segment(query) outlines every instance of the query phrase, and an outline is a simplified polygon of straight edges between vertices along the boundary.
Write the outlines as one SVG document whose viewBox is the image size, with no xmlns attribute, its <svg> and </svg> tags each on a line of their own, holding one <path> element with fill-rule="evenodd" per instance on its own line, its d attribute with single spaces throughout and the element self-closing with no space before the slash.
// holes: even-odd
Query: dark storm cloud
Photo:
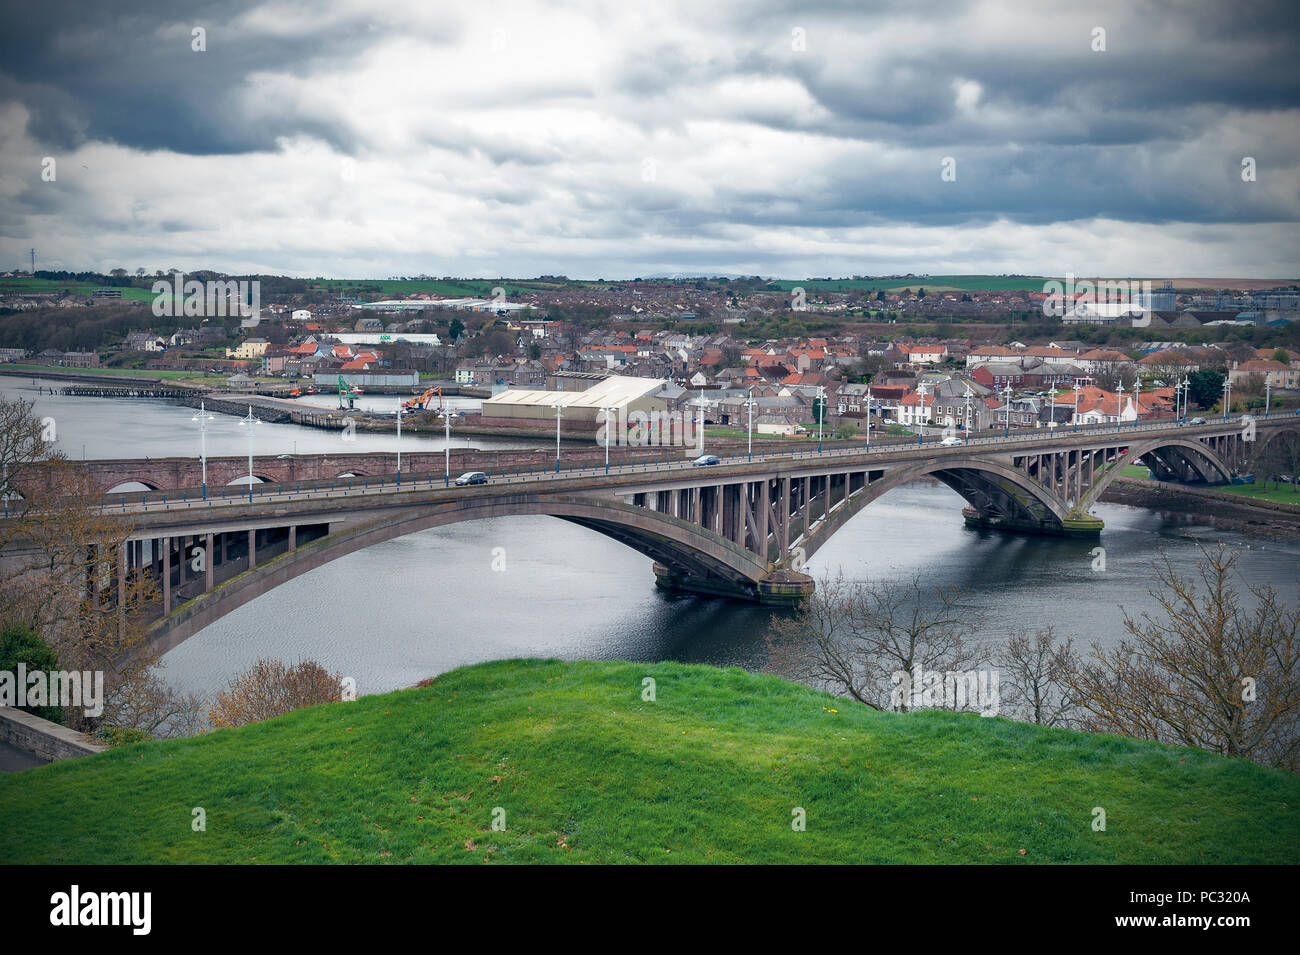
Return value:
<svg viewBox="0 0 1300 955">
<path fill-rule="evenodd" d="M 0 41 L 0 93 L 20 100 L 31 110 L 31 134 L 52 147 L 73 148 L 92 138 L 146 150 L 163 149 L 194 155 L 231 153 L 271 148 L 276 138 L 302 133 L 320 137 L 346 152 L 356 147 L 353 125 L 345 116 L 328 121 L 286 113 L 277 115 L 278 122 L 250 123 L 240 109 L 250 76 L 264 70 L 305 74 L 320 66 L 348 60 L 381 36 L 392 36 L 397 28 L 362 12 L 331 23 L 312 18 L 310 6 L 301 8 L 301 18 L 291 33 L 268 33 L 240 23 L 240 17 L 263 6 L 258 0 L 227 0 L 189 5 L 183 10 L 169 0 L 129 0 L 104 4 L 80 0 L 42 0 L 38 3 L 7 3 Z M 455 37 L 453 18 L 424 39 L 447 43 Z M 192 30 L 197 26 L 206 30 L 204 53 L 192 50 Z"/>
</svg>

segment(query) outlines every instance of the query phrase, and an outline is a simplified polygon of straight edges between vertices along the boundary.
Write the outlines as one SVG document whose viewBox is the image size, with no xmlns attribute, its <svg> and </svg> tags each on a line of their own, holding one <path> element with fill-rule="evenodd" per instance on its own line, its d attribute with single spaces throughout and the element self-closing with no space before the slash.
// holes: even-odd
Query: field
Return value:
<svg viewBox="0 0 1300 955">
<path fill-rule="evenodd" d="M 696 665 L 512 660 L 478 665 L 444 674 L 425 687 L 310 708 L 268 722 L 185 740 L 144 743 L 0 777 L 0 863 L 401 863 L 405 862 L 752 863 L 1300 863 L 1300 778 L 1200 751 L 947 712 L 883 713 L 770 676 Z M 196 808 L 205 815 L 206 830 L 192 828 Z M 1099 809 L 1105 812 L 1105 831 L 1092 828 Z"/>
<path fill-rule="evenodd" d="M 103 285 L 74 283 L 34 278 L 0 278 L 0 296 L 15 291 L 41 292 L 67 289 L 73 295 L 88 296 L 97 289 L 108 287 Z M 152 302 L 155 296 L 148 288 L 120 287 L 123 299 L 141 302 Z"/>
</svg>

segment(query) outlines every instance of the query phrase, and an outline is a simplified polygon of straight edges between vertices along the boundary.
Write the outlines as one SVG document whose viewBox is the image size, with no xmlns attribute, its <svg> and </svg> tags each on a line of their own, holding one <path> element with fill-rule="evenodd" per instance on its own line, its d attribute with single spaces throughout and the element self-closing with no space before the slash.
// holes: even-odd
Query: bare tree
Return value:
<svg viewBox="0 0 1300 955">
<path fill-rule="evenodd" d="M 1048 726 L 1072 726 L 1077 709 L 1071 690 L 1065 680 L 1073 660 L 1073 640 L 1069 637 L 1059 644 L 1052 627 L 1030 635 L 1024 632 L 1013 634 L 1004 646 L 994 653 L 994 662 L 1000 674 L 1002 704 L 1011 709 L 1002 713 L 1013 718 Z"/>
<path fill-rule="evenodd" d="M 260 659 L 252 668 L 236 677 L 227 688 L 219 692 L 208 718 L 215 728 L 236 727 L 278 716 L 306 706 L 341 700 L 341 677 L 328 671 L 316 661 L 303 661 L 290 666 L 279 660 Z"/>
<path fill-rule="evenodd" d="M 1283 606 L 1272 587 L 1247 585 L 1252 604 L 1244 607 L 1233 578 L 1236 555 L 1223 546 L 1199 560 L 1195 577 L 1181 575 L 1163 553 L 1154 570 L 1161 588 L 1150 590 L 1164 616 L 1125 617 L 1125 627 L 1132 639 L 1108 650 L 1094 643 L 1092 660 L 1076 664 L 1064 677 L 1085 714 L 1080 724 L 1089 731 L 1111 732 L 1200 748 L 1296 771 L 1300 766 L 1300 613 Z"/>
<path fill-rule="evenodd" d="M 878 582 L 848 581 L 841 574 L 820 580 L 813 595 L 795 612 L 774 622 L 767 638 L 775 666 L 792 671 L 803 679 L 877 709 L 909 710 L 913 695 L 897 692 L 918 670 L 950 675 L 976 664 L 978 656 L 964 642 L 970 631 L 968 620 L 957 604 L 958 593 L 950 588 L 923 589 L 919 575 L 906 582 Z"/>
<path fill-rule="evenodd" d="M 37 634 L 56 653 L 61 669 L 104 672 L 106 698 L 114 699 L 139 682 L 156 662 L 156 656 L 145 652 L 147 625 L 153 619 L 158 587 L 146 574 L 119 577 L 131 525 L 100 511 L 101 494 L 82 467 L 52 449 L 49 431 L 52 423 L 36 418 L 27 402 L 0 399 L 0 462 L 3 466 L 3 493 L 8 516 L 0 525 L 0 624 L 21 626 Z M 64 707 L 64 720 L 71 726 L 93 730 L 104 718 L 87 718 L 80 709 Z"/>
</svg>

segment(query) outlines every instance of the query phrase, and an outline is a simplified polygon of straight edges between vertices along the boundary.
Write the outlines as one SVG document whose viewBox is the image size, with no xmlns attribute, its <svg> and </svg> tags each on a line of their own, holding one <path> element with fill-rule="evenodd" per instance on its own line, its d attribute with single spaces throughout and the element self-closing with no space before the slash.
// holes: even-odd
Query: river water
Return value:
<svg viewBox="0 0 1300 955">
<path fill-rule="evenodd" d="M 165 656 L 166 678 L 180 688 L 213 692 L 260 658 L 314 659 L 356 681 L 360 693 L 386 692 L 465 664 L 515 656 L 652 661 L 668 659 L 763 669 L 767 662 L 764 633 L 774 611 L 720 599 L 666 595 L 656 589 L 649 559 L 592 531 L 556 519 L 523 517 L 475 522 L 427 531 L 368 548 L 289 582 L 210 626 Z M 917 573 L 927 585 L 956 587 L 978 636 L 994 642 L 1017 630 L 1051 626 L 1082 643 L 1112 644 L 1124 635 L 1124 609 L 1133 615 L 1152 608 L 1148 579 L 1161 547 L 1181 572 L 1192 571 L 1201 547 L 1223 541 L 1241 550 L 1239 569 L 1245 581 L 1275 586 L 1293 607 L 1300 598 L 1300 537 L 1216 529 L 1211 511 L 1194 517 L 1103 503 L 1095 511 L 1104 521 L 1105 571 L 1093 571 L 1095 542 L 1014 536 L 966 529 L 961 518 L 962 499 L 944 486 L 922 483 L 895 489 L 850 521 L 809 562 L 808 572 L 863 579 L 908 578 Z M 55 416 L 59 446 L 70 456 L 123 457 L 194 454 L 199 450 L 193 410 L 161 402 L 38 396 L 30 382 L 4 378 L 0 390 L 35 401 L 37 414 Z M 334 434 L 291 425 L 258 425 L 254 448 L 260 454 L 338 451 Z M 209 426 L 208 454 L 247 454 L 247 435 L 232 417 L 219 415 Z M 396 436 L 359 434 L 347 450 L 393 450 Z M 530 447 L 536 442 L 473 438 L 452 440 L 457 446 Z M 402 449 L 441 448 L 441 439 L 403 436 Z M 503 548 L 504 566 L 493 569 L 494 548 Z"/>
</svg>

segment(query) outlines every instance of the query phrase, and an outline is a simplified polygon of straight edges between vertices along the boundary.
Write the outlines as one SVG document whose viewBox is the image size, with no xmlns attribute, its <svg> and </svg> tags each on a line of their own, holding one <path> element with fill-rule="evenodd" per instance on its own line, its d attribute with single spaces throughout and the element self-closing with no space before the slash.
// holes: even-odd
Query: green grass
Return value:
<svg viewBox="0 0 1300 955">
<path fill-rule="evenodd" d="M 1250 499 L 1296 505 L 1300 505 L 1300 491 L 1293 484 L 1270 484 L 1266 486 L 1262 481 L 1253 484 L 1233 485 L 1214 485 L 1211 489 L 1217 492 L 1227 493 Z M 1147 479 L 1150 473 L 1145 466 L 1129 465 L 1124 468 L 1121 476 Z"/>
<path fill-rule="evenodd" d="M 311 708 L 265 723 L 188 740 L 141 743 L 0 778 L 0 862 L 80 863 L 225 862 L 544 862 L 1295 863 L 1300 860 L 1300 780 L 1291 775 L 1189 749 L 1040 728 L 1003 719 L 937 712 L 883 714 L 777 678 L 703 666 L 512 660 L 479 665 L 444 674 L 427 687 Z M 656 679 L 657 702 L 642 701 L 642 679 Z M 206 832 L 191 830 L 193 807 L 206 810 Z M 1092 831 L 1094 806 L 1106 810 L 1107 831 Z M 806 810 L 807 830 L 791 830 L 794 808 Z M 495 807 L 505 810 L 505 831 L 490 828 Z"/>
<path fill-rule="evenodd" d="M 1250 499 L 1295 505 L 1300 505 L 1300 491 L 1297 491 L 1295 485 L 1287 484 L 1270 484 L 1266 487 L 1262 481 L 1254 484 L 1214 486 L 1214 490 Z"/>
<path fill-rule="evenodd" d="M 67 289 L 73 295 L 88 296 L 97 289 L 106 288 L 113 288 L 121 290 L 123 300 L 129 301 L 152 302 L 155 296 L 150 289 L 130 286 L 122 287 L 32 278 L 7 278 L 0 281 L 0 294 L 12 291 L 41 292 Z"/>
</svg>

